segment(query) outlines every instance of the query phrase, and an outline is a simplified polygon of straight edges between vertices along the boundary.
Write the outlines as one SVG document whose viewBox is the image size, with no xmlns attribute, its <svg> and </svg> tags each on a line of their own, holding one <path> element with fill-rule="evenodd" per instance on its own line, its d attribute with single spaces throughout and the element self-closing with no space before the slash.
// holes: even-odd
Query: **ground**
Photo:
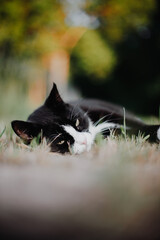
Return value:
<svg viewBox="0 0 160 240">
<path fill-rule="evenodd" d="M 62 155 L 50 153 L 45 141 L 38 147 L 34 141 L 32 146 L 26 146 L 16 138 L 8 127 L 0 138 L 0 233 L 4 239 L 12 238 L 25 239 L 81 239 L 160 239 L 160 234 L 159 230 L 160 224 L 160 146 L 156 144 L 149 144 L 143 137 L 139 137 L 130 139 L 123 137 L 118 138 L 112 136 L 106 140 L 99 140 L 90 152 L 79 155 Z M 1 133 L 4 128 L 1 124 Z"/>
</svg>

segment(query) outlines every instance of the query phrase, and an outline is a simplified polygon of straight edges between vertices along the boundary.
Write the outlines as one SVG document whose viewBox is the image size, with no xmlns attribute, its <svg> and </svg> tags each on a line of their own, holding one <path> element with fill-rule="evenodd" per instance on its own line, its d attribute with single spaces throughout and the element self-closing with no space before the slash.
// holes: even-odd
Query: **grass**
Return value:
<svg viewBox="0 0 160 240">
<path fill-rule="evenodd" d="M 90 152 L 79 155 L 61 155 L 54 153 L 50 153 L 46 143 L 44 140 L 40 146 L 34 141 L 31 146 L 24 145 L 13 133 L 8 125 L 0 124 L 0 227 L 0 233 L 7 237 L 18 237 L 22 239 L 26 236 L 30 238 L 47 239 L 134 239 L 159 239 L 160 213 L 160 146 L 147 143 L 145 138 L 140 136 L 129 139 L 126 135 L 118 138 L 112 135 L 107 140 L 103 140 L 100 136 L 97 139 L 97 143 Z"/>
<path fill-rule="evenodd" d="M 49 148 L 44 140 L 41 145 L 37 145 L 37 139 L 35 139 L 30 146 L 24 145 L 22 141 L 15 136 L 10 126 L 10 121 L 16 119 L 26 119 L 28 115 L 32 110 L 25 99 L 22 89 L 24 88 L 22 79 L 26 82 L 26 77 L 31 81 L 34 76 L 33 71 L 29 78 L 26 69 L 26 65 L 22 64 L 19 72 L 19 64 L 12 62 L 8 64 L 6 70 L 1 63 L 0 72 L 1 79 L 0 92 L 0 120 L 4 119 L 4 123 L 0 123 L 0 233 L 1 239 L 36 239 L 75 240 L 138 239 L 160 239 L 160 146 L 153 144 L 149 144 L 143 136 L 134 137 L 130 139 L 126 136 L 125 110 L 124 111 L 124 124 L 121 137 L 114 137 L 113 134 L 105 141 L 101 135 L 97 136 L 96 143 L 90 152 L 79 155 L 61 155 L 49 152 Z M 157 119 L 145 119 L 149 123 L 158 123 Z M 17 76 L 20 79 L 18 88 L 16 82 Z M 10 77 L 13 81 L 7 81 Z M 7 75 L 11 72 L 10 76 Z"/>
</svg>

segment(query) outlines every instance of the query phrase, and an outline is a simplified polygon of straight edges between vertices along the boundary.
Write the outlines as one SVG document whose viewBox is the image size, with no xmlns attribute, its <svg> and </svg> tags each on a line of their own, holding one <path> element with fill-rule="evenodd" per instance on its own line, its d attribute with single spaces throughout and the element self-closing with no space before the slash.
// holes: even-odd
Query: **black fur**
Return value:
<svg viewBox="0 0 160 240">
<path fill-rule="evenodd" d="M 69 152 L 71 145 L 75 142 L 72 136 L 65 132 L 62 126 L 65 125 L 70 125 L 74 127 L 77 131 L 88 131 L 89 123 L 88 115 L 94 124 L 101 119 L 101 121 L 106 121 L 123 125 L 124 119 L 124 109 L 120 106 L 116 105 L 106 102 L 98 100 L 83 100 L 74 102 L 66 103 L 61 98 L 57 89 L 56 84 L 54 84 L 50 94 L 43 105 L 32 113 L 29 117 L 27 121 L 16 121 L 18 120 L 12 122 L 12 127 L 16 134 L 28 143 L 35 137 L 41 133 L 42 137 L 46 137 L 47 141 L 49 142 L 51 147 L 51 151 L 56 152 L 64 153 Z M 139 131 L 145 135 L 150 135 L 149 140 L 154 142 L 158 141 L 157 135 L 158 125 L 153 126 L 147 125 L 139 119 L 132 114 L 127 111 L 125 113 L 125 119 L 128 130 L 127 129 L 128 134 L 133 134 L 138 135 Z M 76 127 L 76 121 L 78 118 L 80 122 L 80 126 Z M 104 137 L 111 133 L 109 130 L 104 133 Z M 118 134 L 122 131 L 116 130 Z M 63 141 L 63 144 L 58 144 Z"/>
</svg>

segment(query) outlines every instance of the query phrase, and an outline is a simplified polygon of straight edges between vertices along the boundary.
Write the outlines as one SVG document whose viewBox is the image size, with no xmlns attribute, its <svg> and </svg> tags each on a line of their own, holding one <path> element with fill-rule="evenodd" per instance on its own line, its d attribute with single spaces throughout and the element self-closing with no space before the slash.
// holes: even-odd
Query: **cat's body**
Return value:
<svg viewBox="0 0 160 240">
<path fill-rule="evenodd" d="M 59 94 L 55 83 L 49 96 L 46 100 L 43 106 L 40 107 L 31 114 L 26 122 L 22 121 L 12 121 L 12 127 L 16 134 L 26 141 L 29 142 L 41 133 L 43 137 L 46 137 L 51 147 L 51 151 L 63 153 L 70 152 L 77 154 L 90 150 L 98 133 L 102 133 L 105 137 L 110 134 L 110 130 L 114 130 L 115 132 L 120 133 L 125 119 L 126 127 L 128 133 L 137 135 L 140 132 L 146 135 L 150 135 L 149 141 L 158 142 L 160 139 L 160 125 L 147 125 L 139 119 L 121 107 L 110 103 L 98 100 L 84 100 L 68 103 L 64 103 Z"/>
</svg>

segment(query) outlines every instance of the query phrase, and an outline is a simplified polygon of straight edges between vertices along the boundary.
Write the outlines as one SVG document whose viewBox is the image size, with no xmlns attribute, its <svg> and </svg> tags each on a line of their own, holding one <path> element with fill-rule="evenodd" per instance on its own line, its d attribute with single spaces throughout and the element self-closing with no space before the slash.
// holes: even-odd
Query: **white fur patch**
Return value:
<svg viewBox="0 0 160 240">
<path fill-rule="evenodd" d="M 73 153 L 75 154 L 79 154 L 85 151 L 89 151 L 90 150 L 94 140 L 94 138 L 93 138 L 91 133 L 87 132 L 79 132 L 75 130 L 72 126 L 63 126 L 66 132 L 70 134 L 74 139 L 75 142 L 74 143 L 72 147 Z"/>
<path fill-rule="evenodd" d="M 76 131 L 72 126 L 65 125 L 67 126 L 63 126 L 65 131 L 71 135 L 74 139 L 75 142 L 74 143 L 72 147 L 73 153 L 75 154 L 79 154 L 83 152 L 88 151 L 90 150 L 94 142 L 96 135 L 104 130 L 108 129 L 117 128 L 120 126 L 118 124 L 110 123 L 103 123 L 96 126 L 94 126 L 90 119 L 89 124 L 89 132 L 80 132 Z"/>
<path fill-rule="evenodd" d="M 160 139 L 160 127 L 159 127 L 157 133 L 157 137 L 159 141 Z"/>
</svg>

